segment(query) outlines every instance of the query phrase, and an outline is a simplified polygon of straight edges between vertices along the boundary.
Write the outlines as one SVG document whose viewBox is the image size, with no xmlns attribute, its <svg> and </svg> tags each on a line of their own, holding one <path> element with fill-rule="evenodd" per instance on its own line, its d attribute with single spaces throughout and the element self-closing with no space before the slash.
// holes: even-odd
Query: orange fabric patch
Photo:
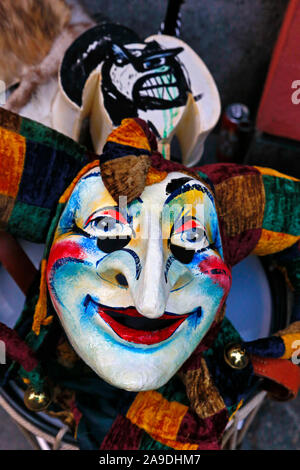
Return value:
<svg viewBox="0 0 300 470">
<path fill-rule="evenodd" d="M 155 391 L 139 392 L 128 411 L 126 416 L 132 423 L 145 430 L 149 434 L 162 443 L 162 440 L 175 441 L 183 418 L 188 411 L 188 407 L 176 402 L 170 402 L 164 398 L 161 394 Z"/>
<path fill-rule="evenodd" d="M 160 171 L 152 167 L 150 167 L 146 179 L 146 186 L 148 186 L 154 184 L 159 183 L 165 179 L 168 174 L 168 173 L 164 171 Z"/>
<path fill-rule="evenodd" d="M 6 129 L 0 127 L 0 160 L 1 164 L 0 181 L 0 193 L 4 195 L 16 198 L 19 188 L 20 181 L 22 176 L 26 150 L 26 139 L 22 136 Z"/>
<path fill-rule="evenodd" d="M 265 229 L 262 229 L 261 237 L 260 237 L 259 241 L 254 250 L 253 253 L 259 256 L 263 256 L 268 254 L 272 254 L 278 252 L 294 245 L 300 238 L 300 236 L 298 236 L 277 232 L 270 231 Z"/>
<path fill-rule="evenodd" d="M 281 337 L 284 343 L 285 347 L 285 351 L 284 355 L 280 358 L 285 359 L 289 359 L 292 357 L 295 352 L 296 356 L 298 350 L 298 356 L 300 356 L 300 331 L 299 333 L 289 334 L 284 335 Z"/>
<path fill-rule="evenodd" d="M 294 177 L 284 174 L 281 173 L 273 169 L 264 167 L 254 166 L 254 168 L 255 168 L 263 175 L 275 176 L 294 181 L 300 181 L 300 180 Z"/>
<path fill-rule="evenodd" d="M 72 182 L 62 195 L 59 200 L 59 203 L 66 203 L 70 197 L 71 194 L 75 186 L 81 177 L 90 170 L 95 167 L 99 167 L 99 160 L 95 160 L 95 161 L 89 163 L 84 167 L 81 169 Z"/>
<path fill-rule="evenodd" d="M 142 128 L 138 125 L 134 119 L 127 118 L 127 119 L 122 120 L 121 125 L 113 131 L 111 133 L 107 138 L 107 142 L 114 142 L 119 144 L 126 145 L 141 149 L 151 150 L 148 140 Z"/>
</svg>

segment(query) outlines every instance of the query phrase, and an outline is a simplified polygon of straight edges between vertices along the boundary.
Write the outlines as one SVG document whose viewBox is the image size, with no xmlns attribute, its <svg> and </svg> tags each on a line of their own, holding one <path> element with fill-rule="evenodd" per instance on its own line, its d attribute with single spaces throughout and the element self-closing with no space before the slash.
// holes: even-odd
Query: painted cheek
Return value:
<svg viewBox="0 0 300 470">
<path fill-rule="evenodd" d="M 228 294 L 231 286 L 232 279 L 230 270 L 220 258 L 215 256 L 210 256 L 202 261 L 198 265 L 198 267 L 202 273 L 208 275 L 213 282 L 213 283 L 218 285 L 224 290 L 224 294 Z"/>
<path fill-rule="evenodd" d="M 56 242 L 52 247 L 50 253 L 47 265 L 47 277 L 49 278 L 50 273 L 54 264 L 59 260 L 70 258 L 77 259 L 82 259 L 82 260 L 86 259 L 86 253 L 84 249 L 83 249 L 81 245 L 73 241 L 65 240 L 61 242 Z"/>
</svg>

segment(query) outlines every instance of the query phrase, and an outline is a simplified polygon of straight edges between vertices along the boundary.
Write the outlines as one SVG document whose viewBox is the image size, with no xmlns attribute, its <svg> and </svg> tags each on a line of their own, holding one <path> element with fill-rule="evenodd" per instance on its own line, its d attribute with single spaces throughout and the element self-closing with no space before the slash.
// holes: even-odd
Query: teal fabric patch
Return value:
<svg viewBox="0 0 300 470">
<path fill-rule="evenodd" d="M 53 213 L 49 208 L 43 208 L 36 206 L 29 205 L 23 202 L 17 201 L 10 216 L 7 227 L 7 230 L 15 236 L 36 243 L 44 243 L 45 241 Z"/>
<path fill-rule="evenodd" d="M 186 394 L 185 387 L 183 383 L 179 378 L 179 377 L 175 375 L 168 383 L 156 390 L 156 392 L 160 393 L 165 399 L 171 402 L 171 401 L 175 401 L 180 403 L 186 406 L 190 406 L 190 403 Z"/>
<path fill-rule="evenodd" d="M 265 190 L 265 208 L 263 222 L 263 229 L 298 236 L 300 233 L 300 183 L 298 182 L 279 177 L 267 175 L 263 175 L 263 182 Z"/>
<path fill-rule="evenodd" d="M 238 343 L 242 345 L 243 342 L 239 334 L 228 319 L 225 317 L 222 323 L 221 329 L 212 347 L 203 353 L 203 357 L 205 358 L 209 371 L 214 383 L 223 399 L 230 416 L 236 409 L 241 400 L 245 400 L 251 392 L 257 381 L 254 375 L 253 368 L 251 362 L 242 370 L 234 369 L 227 364 L 224 358 L 225 347 L 231 343 Z"/>
<path fill-rule="evenodd" d="M 83 162 L 83 166 L 87 161 L 86 152 L 86 148 L 80 145 L 72 139 L 50 128 L 29 119 L 22 118 L 20 130 L 20 134 L 28 139 L 38 143 L 40 143 L 50 147 L 53 149 L 64 152 L 78 160 Z"/>
<path fill-rule="evenodd" d="M 174 452 L 174 449 L 163 444 L 151 438 L 148 434 L 144 432 L 141 441 L 139 449 L 142 450 L 170 450 Z"/>
</svg>

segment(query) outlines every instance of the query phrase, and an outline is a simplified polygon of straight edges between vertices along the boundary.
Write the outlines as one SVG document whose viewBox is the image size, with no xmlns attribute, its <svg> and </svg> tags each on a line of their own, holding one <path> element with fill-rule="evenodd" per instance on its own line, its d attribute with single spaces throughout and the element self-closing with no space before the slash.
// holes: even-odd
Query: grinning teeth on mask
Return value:
<svg viewBox="0 0 300 470">
<path fill-rule="evenodd" d="M 141 97 L 147 96 L 170 101 L 176 99 L 179 95 L 179 90 L 177 86 L 173 86 L 176 84 L 176 79 L 174 75 L 170 74 L 165 74 L 159 76 L 148 78 L 150 79 L 145 80 L 139 93 Z"/>
</svg>

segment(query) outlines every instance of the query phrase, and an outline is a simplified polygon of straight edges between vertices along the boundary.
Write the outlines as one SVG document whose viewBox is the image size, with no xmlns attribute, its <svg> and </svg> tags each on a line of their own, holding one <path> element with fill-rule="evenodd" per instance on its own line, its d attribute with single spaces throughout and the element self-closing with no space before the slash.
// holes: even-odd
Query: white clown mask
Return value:
<svg viewBox="0 0 300 470">
<path fill-rule="evenodd" d="M 190 356 L 206 334 L 224 303 L 231 285 L 231 274 L 223 260 L 221 241 L 214 199 L 206 185 L 197 179 L 180 172 L 172 172 L 159 182 L 146 186 L 140 196 L 128 204 L 121 198 L 117 204 L 104 185 L 98 165 L 81 177 L 70 196 L 57 227 L 48 261 L 47 276 L 48 287 L 52 302 L 70 342 L 80 357 L 103 379 L 114 386 L 131 391 L 139 391 L 156 389 L 168 382 Z"/>
</svg>

